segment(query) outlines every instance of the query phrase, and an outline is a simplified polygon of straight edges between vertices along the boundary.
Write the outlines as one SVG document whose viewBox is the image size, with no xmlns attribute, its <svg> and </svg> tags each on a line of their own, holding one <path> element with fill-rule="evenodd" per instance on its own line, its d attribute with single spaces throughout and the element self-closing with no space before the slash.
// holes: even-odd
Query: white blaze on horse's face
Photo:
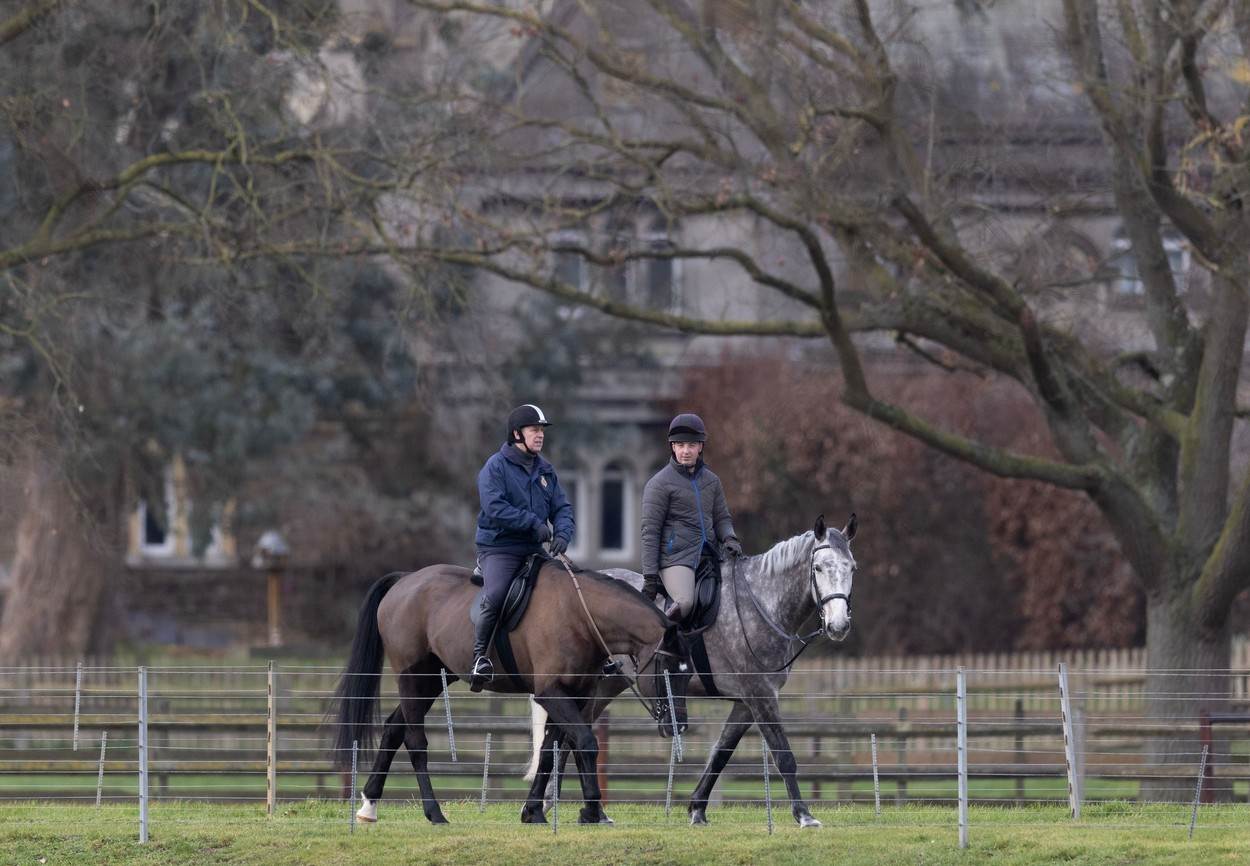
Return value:
<svg viewBox="0 0 1250 866">
<path fill-rule="evenodd" d="M 831 546 L 822 547 L 815 551 L 813 558 L 814 586 L 815 600 L 828 599 L 821 606 L 820 613 L 826 636 L 835 641 L 842 641 L 851 629 L 851 615 L 849 603 L 856 563 L 844 541 L 839 538 L 833 541 Z M 829 598 L 834 595 L 840 596 L 836 598 Z"/>
</svg>

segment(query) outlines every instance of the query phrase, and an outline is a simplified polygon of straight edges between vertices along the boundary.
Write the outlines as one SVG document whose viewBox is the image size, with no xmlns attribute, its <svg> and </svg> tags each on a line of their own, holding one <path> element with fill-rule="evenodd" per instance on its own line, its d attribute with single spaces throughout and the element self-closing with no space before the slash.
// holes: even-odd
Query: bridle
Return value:
<svg viewBox="0 0 1250 866">
<path fill-rule="evenodd" d="M 775 673 L 787 670 L 809 645 L 824 629 L 825 619 L 824 606 L 827 602 L 838 599 L 845 601 L 849 618 L 851 611 L 851 593 L 831 593 L 821 596 L 816 580 L 816 554 L 821 550 L 834 548 L 826 542 L 822 542 L 812 547 L 809 565 L 809 591 L 821 618 L 822 626 L 806 634 L 790 633 L 779 627 L 764 609 L 749 582 L 743 577 L 739 577 L 738 558 L 734 558 L 732 570 L 738 586 L 744 586 L 757 612 L 773 632 L 790 643 L 796 640 L 802 643 L 800 647 L 783 665 L 767 671 L 768 665 L 761 660 L 752 647 L 742 616 L 739 600 L 740 594 L 736 586 L 734 594 L 736 608 L 745 643 L 756 663 L 768 672 Z"/>
<path fill-rule="evenodd" d="M 848 619 L 851 615 L 851 593 L 830 593 L 821 597 L 816 581 L 816 569 L 815 558 L 818 551 L 826 549 L 834 549 L 832 545 L 824 542 L 813 547 L 809 569 L 809 581 L 811 594 L 821 618 L 822 624 L 825 623 L 824 605 L 830 601 L 840 599 L 846 603 Z"/>
</svg>

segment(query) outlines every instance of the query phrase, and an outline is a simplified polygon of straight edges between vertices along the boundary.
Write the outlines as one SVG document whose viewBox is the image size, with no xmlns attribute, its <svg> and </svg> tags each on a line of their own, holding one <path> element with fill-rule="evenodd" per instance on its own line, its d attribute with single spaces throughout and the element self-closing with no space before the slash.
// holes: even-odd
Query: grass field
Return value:
<svg viewBox="0 0 1250 866">
<path fill-rule="evenodd" d="M 611 806 L 616 826 L 577 827 L 575 803 L 563 804 L 558 834 L 549 826 L 521 826 L 515 805 L 490 806 L 482 815 L 473 801 L 453 801 L 443 804 L 452 825 L 433 828 L 411 802 L 384 802 L 378 825 L 360 825 L 350 834 L 348 804 L 310 801 L 280 805 L 276 817 L 267 820 L 255 807 L 169 802 L 151 808 L 149 844 L 137 844 L 137 809 L 133 806 L 72 806 L 31 803 L 0 805 L 0 866 L 12 864 L 248 864 L 252 866 L 451 863 L 462 864 L 694 864 L 992 864 L 1004 866 L 1054 864 L 1246 864 L 1250 859 L 1250 808 L 1244 805 L 1202 807 L 1194 840 L 1188 840 L 1188 808 L 1111 803 L 1088 806 L 1081 822 L 1070 822 L 1062 808 L 973 808 L 970 818 L 970 849 L 958 850 L 955 810 L 926 807 L 887 808 L 878 819 L 869 806 L 817 809 L 825 828 L 800 832 L 784 809 L 775 813 L 776 832 L 769 836 L 763 808 L 726 806 L 711 813 L 712 827 L 686 827 L 683 807 L 667 818 L 657 806 Z"/>
</svg>

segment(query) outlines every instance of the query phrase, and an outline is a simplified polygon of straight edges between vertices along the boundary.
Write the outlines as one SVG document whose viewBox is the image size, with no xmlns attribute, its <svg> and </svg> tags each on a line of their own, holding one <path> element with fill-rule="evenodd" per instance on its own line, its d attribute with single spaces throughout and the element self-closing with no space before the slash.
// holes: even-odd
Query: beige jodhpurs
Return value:
<svg viewBox="0 0 1250 866">
<path fill-rule="evenodd" d="M 676 565 L 661 569 L 661 578 L 666 591 L 680 609 L 680 617 L 684 619 L 690 612 L 694 604 L 695 572 L 691 567 Z"/>
</svg>

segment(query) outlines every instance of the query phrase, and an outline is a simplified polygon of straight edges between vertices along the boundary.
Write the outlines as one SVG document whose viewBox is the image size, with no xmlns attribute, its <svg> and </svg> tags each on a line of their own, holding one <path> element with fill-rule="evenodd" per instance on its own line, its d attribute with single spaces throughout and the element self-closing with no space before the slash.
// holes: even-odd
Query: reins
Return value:
<svg viewBox="0 0 1250 866">
<path fill-rule="evenodd" d="M 589 622 L 592 630 L 605 654 L 609 658 L 614 655 L 603 636 L 586 602 L 580 582 L 569 561 L 563 553 L 555 557 L 564 567 L 571 579 L 576 590 L 579 600 Z M 642 671 L 639 667 L 637 658 L 631 653 L 630 658 L 638 675 L 630 676 L 618 671 L 619 675 L 625 676 L 631 691 L 653 719 L 658 722 L 664 722 L 665 712 L 657 708 L 661 703 L 657 696 L 655 706 L 649 705 L 637 687 L 637 680 Z M 647 667 L 657 663 L 660 655 L 673 655 L 660 649 L 664 639 L 662 635 L 653 652 Z"/>
</svg>

